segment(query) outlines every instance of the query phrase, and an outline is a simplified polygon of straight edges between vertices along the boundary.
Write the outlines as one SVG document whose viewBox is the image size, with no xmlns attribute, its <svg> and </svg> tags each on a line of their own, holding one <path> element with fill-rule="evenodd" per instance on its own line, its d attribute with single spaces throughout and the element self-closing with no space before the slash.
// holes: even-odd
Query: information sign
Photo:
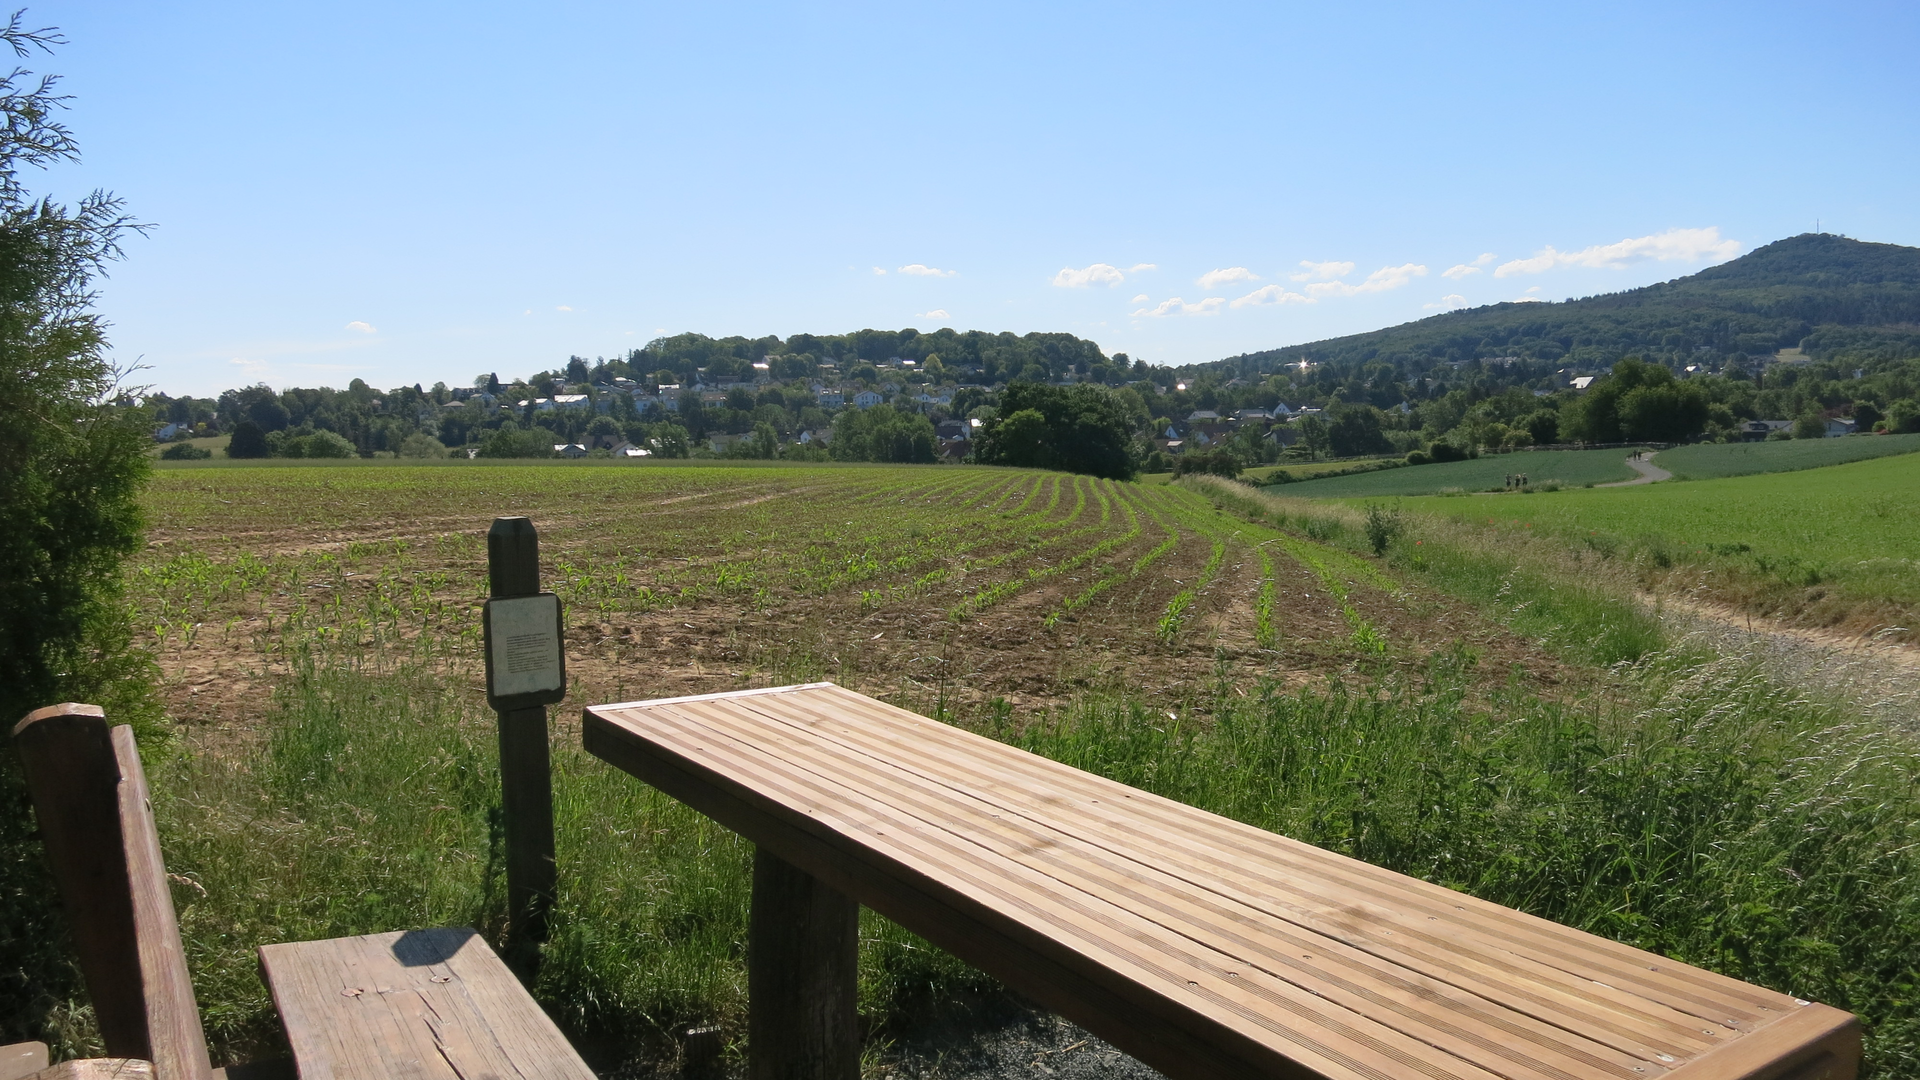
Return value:
<svg viewBox="0 0 1920 1080">
<path fill-rule="evenodd" d="M 494 708 L 520 708 L 556 703 L 565 696 L 565 665 L 561 639 L 561 607 L 559 598 L 551 593 L 487 601 L 483 613 L 488 697 Z"/>
</svg>

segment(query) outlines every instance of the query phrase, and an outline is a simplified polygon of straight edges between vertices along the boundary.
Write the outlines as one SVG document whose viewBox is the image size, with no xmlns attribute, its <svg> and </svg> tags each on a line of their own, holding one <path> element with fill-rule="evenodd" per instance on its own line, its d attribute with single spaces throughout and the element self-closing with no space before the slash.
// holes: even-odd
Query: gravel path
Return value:
<svg viewBox="0 0 1920 1080">
<path fill-rule="evenodd" d="M 1671 479 L 1672 473 L 1652 464 L 1650 459 L 1643 459 L 1631 456 L 1625 463 L 1641 475 L 1629 481 L 1595 485 L 1599 487 L 1618 487 L 1643 485 Z"/>
<path fill-rule="evenodd" d="M 869 1078 L 887 1077 L 896 1080 L 1008 1080 L 1037 1077 L 1071 1080 L 1164 1080 L 1160 1074 L 1067 1021 L 1043 1012 L 1026 1012 L 1004 1024 L 967 1033 L 943 1033 L 894 1045 L 883 1057 L 884 1064 L 867 1072 Z"/>
</svg>

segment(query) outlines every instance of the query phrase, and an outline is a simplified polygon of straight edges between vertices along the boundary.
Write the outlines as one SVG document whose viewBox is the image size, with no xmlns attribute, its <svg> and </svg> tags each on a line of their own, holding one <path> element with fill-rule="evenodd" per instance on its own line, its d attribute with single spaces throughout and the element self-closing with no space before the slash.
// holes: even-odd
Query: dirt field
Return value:
<svg viewBox="0 0 1920 1080">
<path fill-rule="evenodd" d="M 133 572 L 134 598 L 167 677 L 169 706 L 185 724 L 245 725 L 294 657 L 309 649 L 344 658 L 426 654 L 478 688 L 479 604 L 486 594 L 484 533 L 494 515 L 527 514 L 542 532 L 543 582 L 567 602 L 570 704 L 625 700 L 825 677 L 923 709 L 966 709 L 999 697 L 1022 711 L 1056 704 L 1087 688 L 1118 687 L 1175 702 L 1260 674 L 1300 683 L 1358 671 L 1417 670 L 1431 653 L 1468 651 L 1492 680 L 1519 664 L 1550 682 L 1562 676 L 1556 662 L 1467 611 L 1382 576 L 1369 561 L 1235 520 L 1181 487 L 1135 485 L 1024 471 L 953 467 L 456 466 L 347 465 L 163 470 L 149 492 L 150 548 Z"/>
</svg>

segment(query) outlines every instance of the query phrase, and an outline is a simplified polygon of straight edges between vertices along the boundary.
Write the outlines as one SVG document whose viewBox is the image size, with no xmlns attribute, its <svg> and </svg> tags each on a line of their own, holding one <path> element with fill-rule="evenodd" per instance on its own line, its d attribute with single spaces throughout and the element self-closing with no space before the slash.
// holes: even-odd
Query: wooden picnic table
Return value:
<svg viewBox="0 0 1920 1080">
<path fill-rule="evenodd" d="M 852 913 L 863 903 L 1172 1077 L 1429 1078 L 1433 1080 L 1846 1080 L 1857 1072 L 1861 1030 L 1851 1013 L 1791 997 L 1483 901 L 1092 775 L 823 682 L 801 686 L 595 706 L 585 710 L 584 744 L 593 753 L 734 829 L 760 848 L 749 950 L 751 1075 L 845 1075 L 852 1004 Z M 812 1072 L 781 1072 L 780 1057 L 828 1062 Z"/>
</svg>

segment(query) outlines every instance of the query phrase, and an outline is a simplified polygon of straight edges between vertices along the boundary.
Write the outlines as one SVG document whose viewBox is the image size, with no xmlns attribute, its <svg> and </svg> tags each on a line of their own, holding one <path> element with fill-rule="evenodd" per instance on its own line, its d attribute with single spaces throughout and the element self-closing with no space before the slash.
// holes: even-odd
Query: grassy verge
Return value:
<svg viewBox="0 0 1920 1080">
<path fill-rule="evenodd" d="M 1224 685 L 1168 715 L 1124 699 L 1095 700 L 1040 718 L 997 707 L 973 726 L 1038 753 L 1360 858 L 1756 982 L 1858 1011 L 1869 1019 L 1874 1076 L 1912 1075 L 1920 1060 L 1914 957 L 1920 955 L 1920 759 L 1913 747 L 1844 723 L 1838 714 L 1783 692 L 1736 658 L 1698 666 L 1663 656 L 1618 669 L 1618 704 L 1545 701 L 1519 685 L 1491 696 L 1468 692 L 1469 653 L 1435 655 L 1417 681 L 1288 693 L 1274 684 Z M 220 1056 L 243 1059 L 275 1051 L 274 1023 L 252 956 L 258 943 L 446 923 L 498 931 L 503 907 L 491 717 L 425 672 L 305 664 L 275 699 L 254 742 L 171 757 L 154 768 L 163 836 L 201 1002 Z M 567 731 L 554 738 L 561 895 L 536 995 L 597 1065 L 671 1057 L 671 1031 L 688 1023 L 721 1023 L 737 1043 L 743 1030 L 748 846 L 691 811 L 584 755 Z M 881 1033 L 962 1001 L 993 997 L 994 983 L 869 913 L 862 929 L 862 1009 Z"/>
<path fill-rule="evenodd" d="M 260 944 L 440 925 L 472 925 L 500 943 L 505 907 L 494 718 L 472 695 L 453 692 L 429 669 L 403 666 L 378 670 L 306 657 L 276 695 L 255 738 L 233 746 L 180 744 L 152 769 L 158 815 L 184 938 L 216 1060 L 247 1061 L 285 1054 L 274 1011 L 258 975 L 254 951 Z M 560 893 L 535 994 L 597 1068 L 607 1069 L 633 1058 L 671 1059 L 675 1032 L 692 1024 L 721 1023 L 737 1041 L 744 1037 L 744 946 L 752 847 L 706 818 L 583 753 L 569 726 L 556 725 L 553 766 Z M 862 1011 L 885 1027 L 921 1015 L 932 1003 L 993 984 L 868 912 L 862 933 Z"/>
<path fill-rule="evenodd" d="M 1640 705 L 1619 709 L 1545 701 L 1518 688 L 1484 705 L 1468 704 L 1448 657 L 1438 657 L 1423 684 L 1291 693 L 1267 684 L 1224 695 L 1205 721 L 1119 702 L 1092 705 L 1023 729 L 1009 718 L 993 733 L 1046 756 L 1368 861 L 1724 973 L 1859 1012 L 1869 1022 L 1869 1076 L 1912 1076 L 1920 1066 L 1920 1024 L 1915 995 L 1920 939 L 1920 755 L 1913 746 L 1847 724 L 1841 715 L 1786 694 L 1738 657 L 1698 666 L 1662 657 L 1621 670 L 1622 689 Z"/>
</svg>

